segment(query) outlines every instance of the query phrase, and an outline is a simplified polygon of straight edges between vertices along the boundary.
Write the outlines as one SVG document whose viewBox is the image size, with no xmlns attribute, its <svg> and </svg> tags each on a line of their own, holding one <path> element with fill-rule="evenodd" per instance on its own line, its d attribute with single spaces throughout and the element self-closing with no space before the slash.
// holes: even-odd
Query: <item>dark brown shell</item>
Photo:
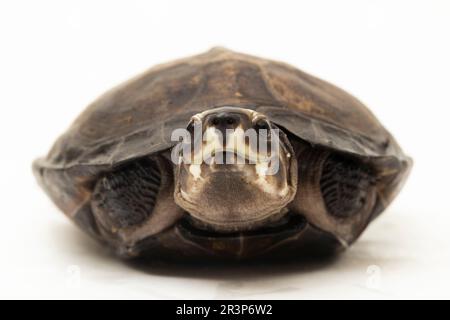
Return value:
<svg viewBox="0 0 450 320">
<path fill-rule="evenodd" d="M 358 156 L 373 164 L 379 171 L 380 178 L 386 180 L 379 192 L 379 212 L 391 201 L 405 177 L 411 163 L 390 134 L 364 105 L 351 95 L 336 87 L 286 64 L 237 53 L 217 47 L 203 54 L 155 67 L 106 93 L 89 106 L 72 125 L 66 133 L 59 138 L 46 158 L 37 160 L 34 166 L 37 177 L 47 192 L 63 211 L 86 228 L 92 228 L 87 215 L 77 217 L 77 213 L 88 209 L 93 181 L 98 174 L 128 160 L 166 149 L 173 145 L 169 138 L 174 128 L 184 127 L 193 114 L 209 109 L 226 105 L 241 106 L 254 109 L 265 114 L 274 122 L 306 141 Z"/>
</svg>

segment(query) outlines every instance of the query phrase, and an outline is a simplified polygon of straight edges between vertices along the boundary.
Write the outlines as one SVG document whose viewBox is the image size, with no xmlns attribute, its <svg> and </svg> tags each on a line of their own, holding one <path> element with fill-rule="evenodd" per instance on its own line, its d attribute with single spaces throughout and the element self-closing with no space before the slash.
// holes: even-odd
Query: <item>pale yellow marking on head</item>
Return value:
<svg viewBox="0 0 450 320">
<path fill-rule="evenodd" d="M 267 180 L 267 173 L 269 169 L 269 162 L 260 162 L 255 165 L 255 169 L 258 176 L 258 177 L 255 182 L 260 188 L 263 192 L 273 195 L 277 195 L 281 197 L 285 197 L 288 192 L 288 187 L 286 184 L 281 190 L 277 190 L 277 188 Z"/>
<path fill-rule="evenodd" d="M 263 178 L 264 180 L 269 168 L 268 166 L 268 162 L 260 162 L 255 165 L 256 172 L 258 176 L 259 179 Z"/>
<path fill-rule="evenodd" d="M 260 188 L 263 192 L 273 195 L 277 193 L 276 188 L 268 182 L 266 178 L 266 174 L 269 168 L 267 162 L 260 162 L 255 165 L 255 169 L 258 177 L 255 182 Z"/>
<path fill-rule="evenodd" d="M 191 164 L 189 167 L 189 171 L 192 176 L 193 176 L 195 180 L 201 179 L 201 165 L 197 164 Z"/>
</svg>

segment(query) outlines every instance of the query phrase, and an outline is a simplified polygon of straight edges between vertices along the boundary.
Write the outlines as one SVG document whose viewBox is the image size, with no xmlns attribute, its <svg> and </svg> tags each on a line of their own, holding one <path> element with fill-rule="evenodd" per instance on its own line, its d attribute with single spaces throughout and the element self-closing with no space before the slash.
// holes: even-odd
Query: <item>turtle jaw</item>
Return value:
<svg viewBox="0 0 450 320">
<path fill-rule="evenodd" d="M 286 206 L 294 199 L 296 188 L 287 184 L 284 173 L 279 177 L 271 177 L 271 182 L 266 181 L 261 185 L 255 165 L 245 165 L 239 168 L 227 165 L 217 170 L 208 168 L 202 168 L 202 179 L 195 179 L 188 168 L 179 167 L 175 176 L 175 192 L 174 197 L 176 204 L 187 212 L 193 225 L 219 233 L 229 233 L 253 230 L 275 223 L 287 213 Z"/>
</svg>

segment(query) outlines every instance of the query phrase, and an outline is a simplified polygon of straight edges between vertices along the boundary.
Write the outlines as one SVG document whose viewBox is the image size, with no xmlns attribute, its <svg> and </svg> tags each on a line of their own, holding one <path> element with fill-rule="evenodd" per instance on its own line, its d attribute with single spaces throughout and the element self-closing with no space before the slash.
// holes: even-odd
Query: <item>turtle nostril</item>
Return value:
<svg viewBox="0 0 450 320">
<path fill-rule="evenodd" d="M 226 123 L 229 125 L 233 125 L 235 122 L 236 121 L 232 118 L 230 117 L 226 119 Z"/>
<path fill-rule="evenodd" d="M 214 117 L 211 122 L 212 124 L 212 125 L 216 126 L 219 125 L 220 121 L 219 118 L 215 117 Z"/>
</svg>

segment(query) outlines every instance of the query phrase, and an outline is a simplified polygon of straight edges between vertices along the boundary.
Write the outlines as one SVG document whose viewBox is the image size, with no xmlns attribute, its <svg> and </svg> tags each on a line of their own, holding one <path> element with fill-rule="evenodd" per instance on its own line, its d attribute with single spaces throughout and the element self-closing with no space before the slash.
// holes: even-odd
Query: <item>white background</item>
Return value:
<svg viewBox="0 0 450 320">
<path fill-rule="evenodd" d="M 450 298 L 450 173 L 448 141 L 450 133 L 450 2 L 446 1 L 229 1 L 78 1 L 1 1 L 0 8 L 0 126 L 1 133 L 0 182 L 1 216 L 0 249 L 0 298 L 6 298 L 296 298 Z M 284 61 L 344 88 L 365 102 L 395 136 L 404 150 L 416 160 L 410 179 L 392 206 L 372 224 L 355 245 L 335 262 L 328 264 L 269 265 L 224 267 L 136 268 L 111 257 L 70 223 L 53 205 L 35 183 L 30 167 L 33 159 L 46 153 L 57 136 L 63 132 L 86 105 L 104 91 L 155 64 L 204 51 L 215 45 L 222 45 L 235 50 Z"/>
</svg>

